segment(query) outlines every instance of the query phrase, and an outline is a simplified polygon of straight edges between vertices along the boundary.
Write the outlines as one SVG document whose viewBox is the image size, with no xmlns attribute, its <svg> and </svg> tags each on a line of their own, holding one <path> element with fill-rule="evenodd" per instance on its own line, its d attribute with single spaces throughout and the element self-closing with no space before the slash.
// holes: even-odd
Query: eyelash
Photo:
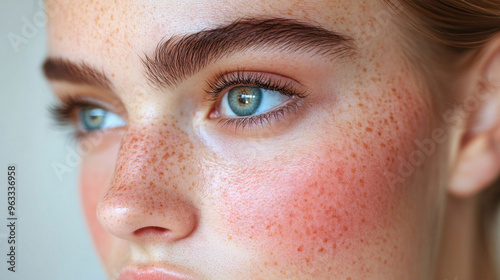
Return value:
<svg viewBox="0 0 500 280">
<path fill-rule="evenodd" d="M 268 112 L 253 116 L 243 117 L 221 117 L 218 123 L 223 127 L 233 126 L 235 130 L 239 129 L 243 129 L 248 126 L 261 126 L 272 123 L 270 121 L 277 121 L 284 117 L 290 113 L 297 113 L 300 108 L 306 103 L 302 100 L 309 95 L 306 91 L 297 90 L 290 82 L 284 82 L 280 80 L 273 79 L 270 74 L 255 72 L 247 72 L 242 70 L 238 70 L 233 72 L 222 72 L 216 75 L 215 79 L 206 81 L 209 90 L 204 90 L 209 96 L 208 100 L 215 103 L 215 107 L 219 107 L 221 98 L 226 93 L 233 88 L 240 86 L 244 86 L 257 87 L 278 92 L 283 95 L 291 97 L 295 99 Z"/>
<path fill-rule="evenodd" d="M 245 117 L 221 117 L 218 123 L 225 127 L 231 126 L 235 129 L 243 129 L 248 126 L 262 126 L 281 119 L 290 113 L 297 113 L 300 108 L 305 104 L 302 100 L 309 95 L 304 91 L 297 90 L 290 82 L 284 82 L 272 78 L 270 74 L 253 72 L 246 72 L 242 70 L 238 70 L 233 72 L 222 72 L 215 76 L 214 80 L 206 80 L 209 90 L 203 90 L 210 96 L 206 99 L 215 105 L 214 107 L 220 106 L 220 100 L 223 95 L 232 88 L 239 86 L 246 86 L 257 87 L 278 92 L 283 95 L 291 97 L 295 99 L 268 112 L 257 115 Z M 57 125 L 63 127 L 75 125 L 78 118 L 76 110 L 91 107 L 103 107 L 99 103 L 84 97 L 78 97 L 70 96 L 64 98 L 57 104 L 52 105 L 49 109 L 50 115 Z M 78 140 L 80 140 L 96 131 L 84 131 L 80 128 L 76 128 L 72 136 Z"/>
<path fill-rule="evenodd" d="M 55 122 L 57 126 L 62 127 L 73 127 L 77 121 L 77 110 L 80 109 L 92 107 L 97 107 L 102 108 L 102 105 L 99 105 L 98 102 L 91 101 L 84 97 L 78 97 L 71 96 L 67 97 L 64 97 L 60 102 L 49 107 L 49 112 L 52 118 Z M 72 139 L 73 138 L 79 141 L 90 135 L 96 131 L 84 131 L 79 128 L 77 128 L 70 134 Z"/>
</svg>

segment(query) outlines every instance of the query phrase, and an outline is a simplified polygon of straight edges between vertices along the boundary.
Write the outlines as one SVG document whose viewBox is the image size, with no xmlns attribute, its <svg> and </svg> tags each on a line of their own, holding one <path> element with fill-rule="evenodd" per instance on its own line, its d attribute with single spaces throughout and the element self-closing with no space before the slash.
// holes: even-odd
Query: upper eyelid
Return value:
<svg viewBox="0 0 500 280">
<path fill-rule="evenodd" d="M 116 114 L 117 115 L 122 117 L 126 120 L 128 120 L 128 114 L 126 108 L 121 102 L 117 100 L 116 103 L 112 101 L 105 101 L 101 99 L 96 97 L 91 96 L 93 97 L 83 96 L 85 97 L 81 97 L 81 99 L 88 103 L 89 107 L 97 107 Z"/>
<path fill-rule="evenodd" d="M 230 88 L 235 87 L 239 85 L 244 86 L 255 86 L 277 91 L 285 95 L 294 96 L 305 97 L 309 94 L 309 90 L 300 82 L 293 78 L 274 73 L 248 70 L 239 69 L 232 71 L 219 72 L 214 78 L 206 80 L 206 83 L 210 90 L 203 90 L 212 97 L 208 98 L 209 101 L 217 100 L 221 92 L 230 90 Z"/>
<path fill-rule="evenodd" d="M 302 83 L 295 79 L 290 77 L 275 73 L 255 70 L 241 69 L 239 68 L 233 71 L 222 71 L 216 74 L 215 77 L 206 81 L 209 86 L 225 80 L 228 80 L 231 76 L 234 80 L 235 78 L 248 79 L 257 79 L 276 80 L 283 79 L 297 84 L 301 86 L 305 86 Z"/>
</svg>

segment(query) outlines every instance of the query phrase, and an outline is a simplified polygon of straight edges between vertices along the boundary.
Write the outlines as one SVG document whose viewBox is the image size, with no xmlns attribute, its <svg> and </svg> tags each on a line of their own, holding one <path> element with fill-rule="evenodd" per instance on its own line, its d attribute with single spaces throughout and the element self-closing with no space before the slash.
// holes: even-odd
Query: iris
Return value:
<svg viewBox="0 0 500 280">
<path fill-rule="evenodd" d="M 262 89 L 257 87 L 237 87 L 232 89 L 228 93 L 228 102 L 231 109 L 237 116 L 247 116 L 255 114 L 258 110 L 262 101 Z"/>
</svg>

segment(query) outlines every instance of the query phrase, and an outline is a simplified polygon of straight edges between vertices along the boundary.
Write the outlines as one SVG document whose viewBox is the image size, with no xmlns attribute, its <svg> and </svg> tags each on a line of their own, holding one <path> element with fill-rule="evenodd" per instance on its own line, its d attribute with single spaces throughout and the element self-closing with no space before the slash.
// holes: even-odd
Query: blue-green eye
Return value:
<svg viewBox="0 0 500 280">
<path fill-rule="evenodd" d="M 93 107 L 95 108 L 84 108 L 80 109 L 79 114 L 79 120 L 80 124 L 84 131 L 91 131 L 107 129 L 117 127 L 125 126 L 125 122 L 122 118 L 117 115 L 106 110 L 101 108 Z"/>
<path fill-rule="evenodd" d="M 241 86 L 230 89 L 223 99 L 221 106 L 221 113 L 226 116 L 237 116 L 241 117 L 255 115 L 269 110 L 281 104 L 291 98 L 291 97 L 284 95 L 277 91 L 268 90 L 258 87 Z"/>
</svg>

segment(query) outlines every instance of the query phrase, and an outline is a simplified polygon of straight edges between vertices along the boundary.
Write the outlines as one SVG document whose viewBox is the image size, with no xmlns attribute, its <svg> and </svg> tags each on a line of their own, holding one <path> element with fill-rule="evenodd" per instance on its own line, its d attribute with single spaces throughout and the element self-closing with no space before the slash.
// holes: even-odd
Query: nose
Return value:
<svg viewBox="0 0 500 280">
<path fill-rule="evenodd" d="M 169 127 L 165 124 L 161 129 L 130 129 L 123 138 L 118 157 L 114 174 L 106 191 L 99 202 L 97 209 L 98 220 L 107 232 L 117 237 L 133 242 L 145 242 L 149 240 L 157 240 L 163 242 L 173 242 L 188 237 L 196 229 L 198 216 L 197 209 L 193 203 L 193 196 L 190 192 L 194 174 L 185 174 L 186 170 L 193 170 L 189 166 L 193 160 L 192 145 L 184 132 L 174 127 Z"/>
</svg>

